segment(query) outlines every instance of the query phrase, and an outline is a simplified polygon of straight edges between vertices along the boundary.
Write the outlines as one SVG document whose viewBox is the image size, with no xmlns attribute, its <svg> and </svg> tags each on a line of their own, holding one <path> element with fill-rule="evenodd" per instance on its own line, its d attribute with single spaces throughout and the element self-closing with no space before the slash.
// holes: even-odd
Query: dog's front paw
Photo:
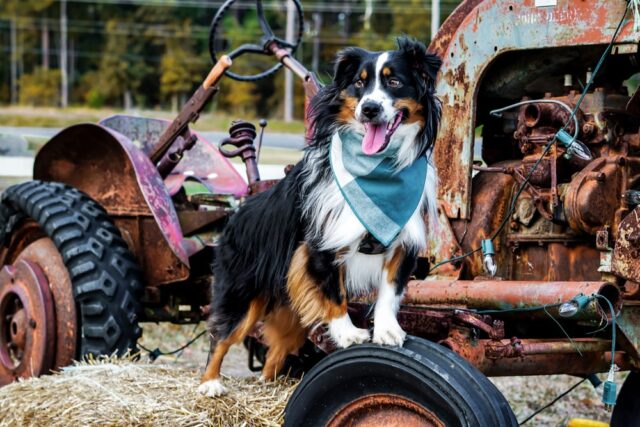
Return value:
<svg viewBox="0 0 640 427">
<path fill-rule="evenodd" d="M 215 397 L 220 396 L 227 393 L 227 389 L 222 385 L 221 379 L 215 379 L 214 380 L 210 380 L 204 382 L 198 386 L 197 391 L 201 394 L 210 397 Z"/>
<path fill-rule="evenodd" d="M 328 331 L 329 335 L 338 348 L 345 348 L 355 344 L 359 344 L 368 341 L 370 337 L 368 330 L 355 327 L 347 313 L 341 317 L 332 320 L 328 325 Z"/>
<path fill-rule="evenodd" d="M 331 336 L 336 345 L 340 348 L 346 348 L 350 346 L 356 344 L 360 344 L 370 340 L 370 336 L 368 330 L 364 329 L 358 328 L 354 326 L 350 329 L 345 331 L 338 332 L 337 334 Z"/>
<path fill-rule="evenodd" d="M 406 334 L 397 322 L 386 322 L 381 324 L 375 324 L 374 329 L 373 339 L 372 341 L 377 344 L 391 346 L 401 346 L 406 338 Z"/>
</svg>

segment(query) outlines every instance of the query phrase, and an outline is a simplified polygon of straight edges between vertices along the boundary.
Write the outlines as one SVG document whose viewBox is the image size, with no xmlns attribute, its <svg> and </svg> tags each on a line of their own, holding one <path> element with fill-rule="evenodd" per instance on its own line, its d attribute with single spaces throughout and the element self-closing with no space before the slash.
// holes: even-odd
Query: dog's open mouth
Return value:
<svg viewBox="0 0 640 427">
<path fill-rule="evenodd" d="M 372 155 L 383 151 L 389 143 L 392 135 L 396 131 L 402 120 L 403 116 L 402 111 L 398 111 L 393 120 L 389 122 L 371 123 L 364 123 L 365 133 L 362 143 L 362 151 L 367 155 Z"/>
</svg>

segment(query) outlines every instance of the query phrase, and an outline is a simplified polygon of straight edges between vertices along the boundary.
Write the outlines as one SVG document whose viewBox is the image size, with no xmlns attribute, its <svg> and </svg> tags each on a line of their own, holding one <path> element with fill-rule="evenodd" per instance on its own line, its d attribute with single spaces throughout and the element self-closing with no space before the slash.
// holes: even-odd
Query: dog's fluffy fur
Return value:
<svg viewBox="0 0 640 427">
<path fill-rule="evenodd" d="M 440 104 L 434 94 L 434 80 L 440 64 L 440 59 L 428 52 L 423 44 L 407 38 L 399 38 L 397 50 L 386 52 L 370 52 L 357 48 L 348 48 L 338 54 L 333 82 L 322 89 L 314 99 L 309 111 L 314 133 L 303 158 L 280 183 L 270 190 L 250 198 L 229 221 L 216 251 L 209 323 L 212 340 L 212 355 L 199 391 L 212 397 L 225 392 L 220 380 L 220 364 L 229 347 L 244 338 L 259 320 L 264 320 L 264 332 L 269 348 L 262 376 L 267 379 L 274 378 L 282 367 L 286 354 L 295 353 L 303 345 L 309 326 L 320 323 L 326 325 L 331 338 L 339 348 L 370 340 L 383 345 L 401 345 L 406 335 L 395 319 L 402 294 L 420 251 L 426 246 L 425 214 L 433 217 L 435 210 L 435 171 L 430 163 L 421 204 L 393 243 L 380 254 L 364 254 L 358 250 L 367 233 L 343 197 L 332 175 L 329 162 L 330 141 L 335 133 L 343 127 L 364 136 L 366 125 L 391 123 L 398 114 L 402 114 L 402 121 L 395 131 L 387 131 L 387 140 L 400 138 L 403 143 L 393 162 L 399 170 L 409 165 L 420 156 L 428 156 L 437 132 L 440 116 Z M 368 292 L 377 288 L 373 335 L 353 325 L 347 313 L 347 301 L 350 296 Z"/>
</svg>

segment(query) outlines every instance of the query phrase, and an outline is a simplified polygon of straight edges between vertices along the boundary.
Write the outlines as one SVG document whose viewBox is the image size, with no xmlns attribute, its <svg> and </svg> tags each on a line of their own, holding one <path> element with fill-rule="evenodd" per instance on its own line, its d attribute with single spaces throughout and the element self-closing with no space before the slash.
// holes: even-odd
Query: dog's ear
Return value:
<svg viewBox="0 0 640 427">
<path fill-rule="evenodd" d="M 437 73 L 443 61 L 436 55 L 429 52 L 424 44 L 414 39 L 407 37 L 400 37 L 397 39 L 398 49 L 406 59 L 412 68 L 419 83 L 423 84 L 428 87 L 433 87 Z"/>
<path fill-rule="evenodd" d="M 338 52 L 335 64 L 333 80 L 335 84 L 341 88 L 346 88 L 352 81 L 359 68 L 359 67 L 367 53 L 364 49 L 354 47 L 350 47 Z"/>
</svg>

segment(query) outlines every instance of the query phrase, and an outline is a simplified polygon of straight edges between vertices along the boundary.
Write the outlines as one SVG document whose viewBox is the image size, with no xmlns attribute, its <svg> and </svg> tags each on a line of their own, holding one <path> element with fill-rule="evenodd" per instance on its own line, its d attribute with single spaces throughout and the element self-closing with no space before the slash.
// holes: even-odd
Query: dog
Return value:
<svg viewBox="0 0 640 427">
<path fill-rule="evenodd" d="M 338 53 L 332 82 L 318 92 L 310 105 L 311 137 L 302 160 L 272 189 L 249 198 L 227 224 L 215 252 L 209 324 L 213 352 L 197 391 L 211 397 L 227 392 L 220 379 L 221 363 L 230 346 L 243 340 L 259 320 L 264 322 L 263 332 L 269 347 L 262 373 L 263 380 L 274 379 L 281 369 L 288 354 L 295 354 L 304 343 L 309 330 L 313 325 L 323 324 L 337 347 L 344 348 L 371 340 L 380 345 L 401 346 L 406 336 L 396 318 L 403 291 L 416 264 L 418 253 L 427 246 L 427 233 L 424 217 L 435 217 L 435 169 L 427 160 L 438 129 L 441 106 L 434 92 L 434 83 L 441 61 L 421 43 L 407 37 L 400 37 L 394 51 L 370 52 L 353 46 Z M 368 330 L 356 328 L 347 312 L 347 300 L 377 289 L 372 339 Z"/>
</svg>

